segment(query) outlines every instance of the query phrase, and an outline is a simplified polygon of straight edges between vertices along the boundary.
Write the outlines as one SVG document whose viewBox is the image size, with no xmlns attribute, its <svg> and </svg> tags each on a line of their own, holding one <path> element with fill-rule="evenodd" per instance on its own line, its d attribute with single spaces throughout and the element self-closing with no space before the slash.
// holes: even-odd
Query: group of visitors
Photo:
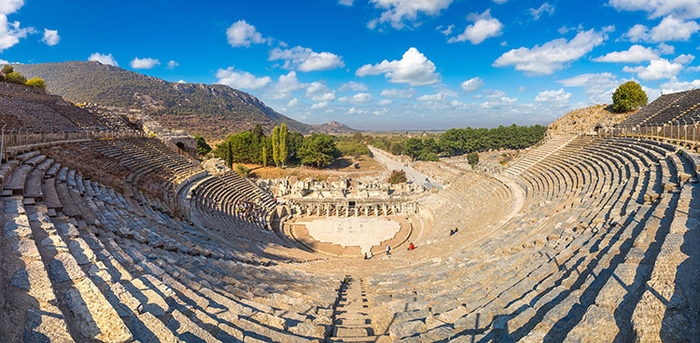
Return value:
<svg viewBox="0 0 700 343">
<path fill-rule="evenodd" d="M 234 212 L 236 216 L 240 218 L 248 221 L 252 223 L 259 223 L 264 225 L 264 217 L 265 211 L 258 205 L 252 201 L 238 199 L 234 204 Z"/>
</svg>

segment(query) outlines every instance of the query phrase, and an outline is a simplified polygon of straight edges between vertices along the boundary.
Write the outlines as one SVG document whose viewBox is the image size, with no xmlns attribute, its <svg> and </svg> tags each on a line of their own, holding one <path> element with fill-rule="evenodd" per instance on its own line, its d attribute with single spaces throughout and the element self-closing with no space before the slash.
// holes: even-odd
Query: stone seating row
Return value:
<svg viewBox="0 0 700 343">
<path fill-rule="evenodd" d="M 152 209 L 128 211 L 123 208 L 130 206 L 125 198 L 96 182 L 87 180 L 78 173 L 60 167 L 60 179 L 48 174 L 42 186 L 44 193 L 57 193 L 60 201 L 80 202 L 76 209 L 80 214 L 74 217 L 60 211 L 53 213 L 40 201 L 28 202 L 23 193 L 4 196 L 2 203 L 5 210 L 2 261 L 9 266 L 2 275 L 8 275 L 13 282 L 7 298 L 12 298 L 18 324 L 14 336 L 37 341 L 43 337 L 53 340 L 151 341 L 156 338 L 167 341 L 200 339 L 206 341 L 321 341 L 327 334 L 338 280 L 307 275 L 279 266 L 274 269 L 232 261 L 210 254 L 191 255 L 179 249 L 164 249 L 159 245 L 139 241 L 130 235 L 120 235 L 121 226 L 131 225 L 133 230 L 150 229 L 159 236 L 174 238 L 170 231 L 176 229 L 177 220 L 163 215 L 155 216 Z M 28 173 L 55 168 L 47 163 L 36 164 Z M 65 191 L 48 189 L 65 185 Z M 204 233 L 197 244 L 206 244 Z M 25 173 L 21 168 L 15 168 L 12 172 Z M 146 216 L 136 216 L 137 211 Z"/>
<path fill-rule="evenodd" d="M 633 333 L 629 314 L 636 307 L 654 263 L 660 263 L 654 241 L 663 242 L 669 228 L 670 214 L 678 201 L 678 193 L 667 190 L 656 204 L 643 204 L 643 195 L 650 190 L 662 190 L 663 183 L 677 181 L 672 174 L 673 162 L 659 152 L 647 152 L 645 147 L 637 145 L 634 149 L 611 151 L 616 142 L 594 142 L 589 154 L 578 155 L 577 159 L 598 160 L 606 157 L 611 163 L 589 163 L 585 170 L 598 166 L 600 177 L 617 172 L 617 184 L 603 182 L 611 188 L 592 202 L 574 202 L 573 207 L 564 211 L 536 208 L 520 218 L 504 225 L 509 243 L 503 241 L 503 237 L 491 238 L 466 252 L 454 254 L 448 264 L 427 264 L 414 268 L 410 274 L 391 277 L 382 274 L 371 279 L 374 306 L 387 309 L 395 315 L 393 323 L 386 328 L 395 339 L 432 341 L 462 338 L 490 339 L 499 334 L 527 341 L 579 339 L 605 323 L 615 326 L 615 316 L 621 311 L 626 311 L 627 324 L 621 324 L 617 330 L 610 330 L 611 335 L 628 339 Z M 660 169 L 656 174 L 635 171 L 643 156 L 656 159 L 654 167 Z M 434 279 L 426 278 L 429 270 L 441 272 Z M 480 275 L 498 275 L 499 283 Z M 619 290 L 619 279 L 631 288 Z M 596 187 L 581 194 L 595 192 Z"/>
</svg>

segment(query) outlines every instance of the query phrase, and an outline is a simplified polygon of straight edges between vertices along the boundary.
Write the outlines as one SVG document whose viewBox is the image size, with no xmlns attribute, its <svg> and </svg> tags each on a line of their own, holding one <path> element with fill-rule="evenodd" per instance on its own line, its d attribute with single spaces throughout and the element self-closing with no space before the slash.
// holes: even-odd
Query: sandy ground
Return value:
<svg viewBox="0 0 700 343">
<path fill-rule="evenodd" d="M 351 246 L 359 246 L 363 255 L 369 253 L 372 247 L 378 245 L 382 242 L 393 238 L 400 229 L 400 223 L 386 218 L 362 217 L 352 217 L 348 218 L 332 217 L 309 221 L 299 221 L 298 224 L 304 224 L 308 230 L 311 237 L 318 241 L 338 244 L 344 247 Z"/>
</svg>

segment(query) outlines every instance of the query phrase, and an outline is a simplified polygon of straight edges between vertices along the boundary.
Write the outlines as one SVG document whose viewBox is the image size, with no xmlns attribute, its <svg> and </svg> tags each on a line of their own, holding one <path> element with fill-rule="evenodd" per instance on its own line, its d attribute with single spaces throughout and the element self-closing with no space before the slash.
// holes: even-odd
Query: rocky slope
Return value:
<svg viewBox="0 0 700 343">
<path fill-rule="evenodd" d="M 16 65 L 14 68 L 28 77 L 40 77 L 46 80 L 49 91 L 73 102 L 89 102 L 109 106 L 141 109 L 167 127 L 200 134 L 208 140 L 220 140 L 231 134 L 248 130 L 259 124 L 268 131 L 277 124 L 285 122 L 290 130 L 306 133 L 315 132 L 334 133 L 355 131 L 347 127 L 336 123 L 320 125 L 309 125 L 296 121 L 277 112 L 252 95 L 223 85 L 214 85 L 179 83 L 174 83 L 96 62 L 65 62 L 28 65 Z"/>
</svg>

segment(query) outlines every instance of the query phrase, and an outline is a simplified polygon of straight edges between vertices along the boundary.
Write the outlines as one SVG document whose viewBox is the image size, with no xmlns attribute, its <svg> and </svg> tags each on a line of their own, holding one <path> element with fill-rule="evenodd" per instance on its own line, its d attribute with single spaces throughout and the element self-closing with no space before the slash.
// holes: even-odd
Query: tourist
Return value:
<svg viewBox="0 0 700 343">
<path fill-rule="evenodd" d="M 411 242 L 408 247 L 408 250 L 411 251 L 415 249 L 415 247 L 414 243 Z"/>
<path fill-rule="evenodd" d="M 386 249 L 385 247 L 387 257 L 390 257 L 391 255 L 390 251 L 391 249 L 390 245 L 388 244 L 386 244 Z"/>
</svg>

